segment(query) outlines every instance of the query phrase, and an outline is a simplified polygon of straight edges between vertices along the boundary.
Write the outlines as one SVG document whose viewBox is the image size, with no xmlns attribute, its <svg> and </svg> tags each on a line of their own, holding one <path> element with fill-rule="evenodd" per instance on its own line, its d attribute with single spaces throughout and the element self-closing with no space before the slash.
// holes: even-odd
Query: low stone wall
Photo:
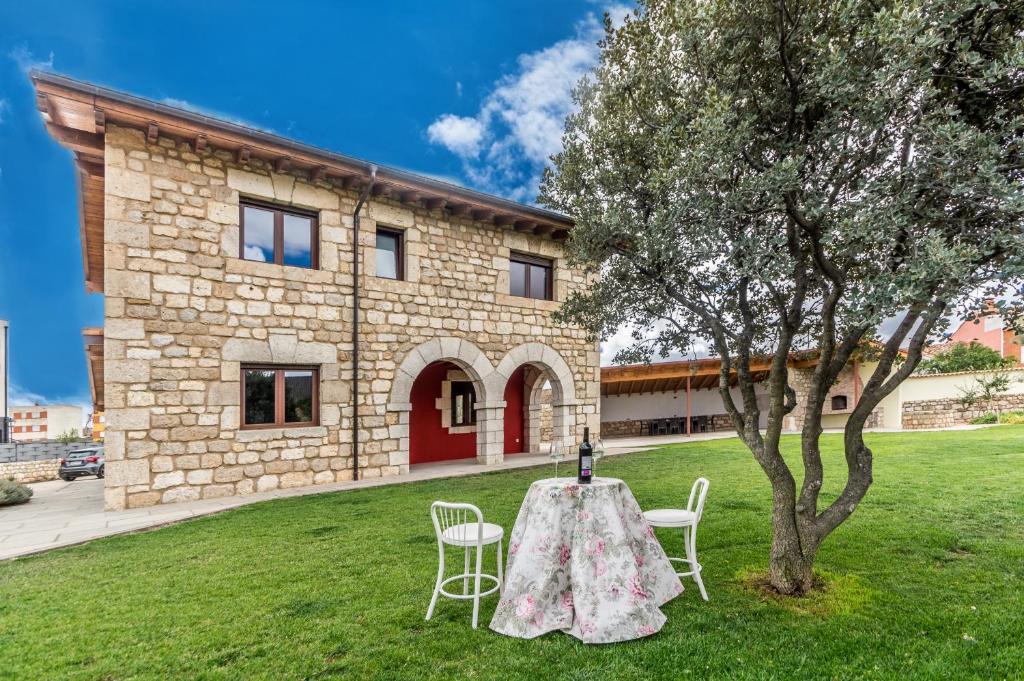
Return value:
<svg viewBox="0 0 1024 681">
<path fill-rule="evenodd" d="M 607 421 L 601 423 L 601 437 L 622 437 L 647 435 L 642 426 L 645 420 L 625 420 L 623 421 Z M 709 416 L 709 432 L 727 431 L 734 430 L 730 417 L 726 414 L 715 414 Z"/>
<path fill-rule="evenodd" d="M 0 463 L 0 479 L 11 479 L 22 483 L 37 482 L 56 479 L 59 466 L 59 459 L 51 459 L 47 460 L 25 461 Z"/>
<path fill-rule="evenodd" d="M 969 408 L 965 407 L 957 400 L 951 398 L 928 400 L 907 401 L 902 404 L 901 421 L 902 429 L 942 428 L 969 423 L 973 419 L 993 411 L 1003 412 L 1024 410 L 1024 394 L 1012 394 L 1001 396 L 993 400 L 991 405 L 980 402 Z"/>
</svg>

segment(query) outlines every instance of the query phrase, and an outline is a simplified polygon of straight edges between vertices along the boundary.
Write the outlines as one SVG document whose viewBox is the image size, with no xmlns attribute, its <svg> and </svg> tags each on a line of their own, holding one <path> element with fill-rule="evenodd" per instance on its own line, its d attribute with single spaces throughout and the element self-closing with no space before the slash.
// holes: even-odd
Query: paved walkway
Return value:
<svg viewBox="0 0 1024 681">
<path fill-rule="evenodd" d="M 120 511 L 103 511 L 103 481 L 91 478 L 72 482 L 52 481 L 30 484 L 35 493 L 31 501 L 23 505 L 0 508 L 0 561 L 56 548 L 77 544 L 101 537 L 149 529 L 265 500 L 358 489 L 441 478 L 466 476 L 498 470 L 506 470 L 552 464 L 547 455 L 509 455 L 503 463 L 485 467 L 477 464 L 472 459 L 413 466 L 408 475 L 366 479 L 355 482 L 342 482 L 250 494 Z M 640 446 L 621 446 L 617 443 L 605 453 L 611 456 L 646 449 Z M 571 469 L 573 461 L 565 462 Z"/>
</svg>

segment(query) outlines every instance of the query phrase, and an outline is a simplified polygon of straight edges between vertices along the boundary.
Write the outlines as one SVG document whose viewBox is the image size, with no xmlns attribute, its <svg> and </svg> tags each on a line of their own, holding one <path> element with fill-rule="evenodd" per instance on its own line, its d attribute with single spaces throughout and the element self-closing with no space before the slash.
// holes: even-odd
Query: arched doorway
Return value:
<svg viewBox="0 0 1024 681">
<path fill-rule="evenodd" d="M 471 341 L 449 337 L 425 342 L 407 351 L 394 376 L 387 406 L 390 434 L 397 439 L 396 448 L 390 455 L 392 460 L 415 464 L 476 457 L 480 463 L 493 463 L 500 460 L 500 429 L 500 409 L 488 403 L 489 396 L 495 393 L 489 388 L 494 369 L 492 364 Z"/>
<path fill-rule="evenodd" d="M 446 361 L 438 361 L 430 364 L 422 370 L 413 383 L 410 396 L 409 443 L 410 464 L 426 463 L 440 461 L 475 458 L 477 453 L 477 399 L 475 386 L 467 373 L 456 364 Z"/>
<path fill-rule="evenodd" d="M 505 378 L 505 385 L 501 386 L 504 396 L 504 434 L 503 453 L 508 454 L 527 452 L 535 454 L 547 451 L 552 443 L 571 446 L 575 441 L 575 388 L 572 374 L 567 365 L 554 349 L 540 343 L 530 343 L 515 347 L 502 360 L 494 374 L 500 379 Z"/>
</svg>

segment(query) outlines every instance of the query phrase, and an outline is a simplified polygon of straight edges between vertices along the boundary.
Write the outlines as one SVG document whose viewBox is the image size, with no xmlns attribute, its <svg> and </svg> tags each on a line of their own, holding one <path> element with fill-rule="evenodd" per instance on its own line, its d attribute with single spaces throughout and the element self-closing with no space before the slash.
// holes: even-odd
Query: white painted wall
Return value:
<svg viewBox="0 0 1024 681">
<path fill-rule="evenodd" d="M 686 389 L 680 391 L 607 396 L 601 398 L 601 420 L 605 422 L 677 417 L 686 416 Z M 691 416 L 697 416 L 727 413 L 717 389 L 691 390 Z M 761 420 L 761 428 L 766 425 L 767 394 L 759 383 L 755 388 L 762 409 Z M 731 393 L 738 406 L 742 406 L 742 398 L 738 388 L 732 388 Z"/>
</svg>

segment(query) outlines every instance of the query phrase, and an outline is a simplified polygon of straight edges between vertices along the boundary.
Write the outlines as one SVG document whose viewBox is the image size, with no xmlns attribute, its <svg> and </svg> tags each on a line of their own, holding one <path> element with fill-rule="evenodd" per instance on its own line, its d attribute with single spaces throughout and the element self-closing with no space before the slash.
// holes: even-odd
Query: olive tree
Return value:
<svg viewBox="0 0 1024 681">
<path fill-rule="evenodd" d="M 607 21 L 599 67 L 575 92 L 578 109 L 566 122 L 562 147 L 542 185 L 541 202 L 576 219 L 569 245 L 570 258 L 594 274 L 594 286 L 569 298 L 558 315 L 604 338 L 625 325 L 634 328 L 636 343 L 616 358 L 625 362 L 702 346 L 722 359 L 718 388 L 733 426 L 770 481 L 772 493 L 770 584 L 781 593 L 796 594 L 812 588 L 814 559 L 823 541 L 853 513 L 872 483 L 872 453 L 862 436 L 867 416 L 918 366 L 925 343 L 954 316 L 994 296 L 1011 322 L 1018 312 L 1009 294 L 1020 290 L 1024 261 L 1022 174 L 1024 167 L 1024 5 L 1006 0 L 834 1 L 646 0 L 621 27 Z M 837 494 L 821 495 L 825 474 L 820 448 L 821 417 L 828 391 L 855 354 L 870 350 L 877 363 L 844 427 L 845 480 Z M 785 416 L 801 409 L 800 481 L 779 450 Z M 798 403 L 790 363 L 793 353 L 810 351 L 817 359 L 809 385 Z M 765 430 L 751 366 L 769 363 Z"/>
</svg>

